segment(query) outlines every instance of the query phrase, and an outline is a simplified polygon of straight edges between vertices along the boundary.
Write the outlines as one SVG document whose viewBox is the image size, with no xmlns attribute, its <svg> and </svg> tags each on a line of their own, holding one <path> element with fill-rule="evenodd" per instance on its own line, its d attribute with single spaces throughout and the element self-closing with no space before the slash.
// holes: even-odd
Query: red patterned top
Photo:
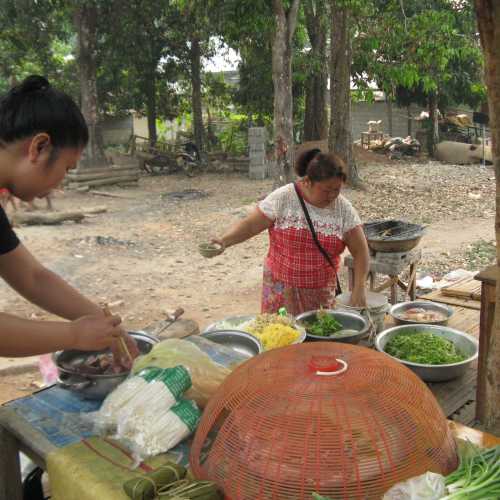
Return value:
<svg viewBox="0 0 500 500">
<path fill-rule="evenodd" d="M 286 285 L 298 288 L 322 288 L 335 284 L 335 273 L 315 244 L 295 190 L 293 184 L 288 184 L 274 191 L 258 204 L 258 209 L 274 223 L 269 230 L 270 242 L 269 252 L 266 258 L 266 265 L 271 269 L 274 279 L 284 282 Z M 330 205 L 324 208 L 319 208 L 312 205 L 304 198 L 309 214 L 318 238 L 323 248 L 328 252 L 338 271 L 340 254 L 345 250 L 344 235 L 361 223 L 359 216 L 349 201 L 340 194 Z"/>
</svg>

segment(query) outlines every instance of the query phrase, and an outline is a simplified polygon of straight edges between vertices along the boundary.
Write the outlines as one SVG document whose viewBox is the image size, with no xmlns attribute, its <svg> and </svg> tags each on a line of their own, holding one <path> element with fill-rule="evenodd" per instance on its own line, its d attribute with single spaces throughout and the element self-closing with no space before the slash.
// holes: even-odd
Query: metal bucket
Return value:
<svg viewBox="0 0 500 500">
<path fill-rule="evenodd" d="M 355 311 L 367 318 L 372 326 L 373 334 L 383 331 L 385 327 L 384 324 L 386 313 L 389 311 L 390 307 L 387 297 L 383 294 L 370 291 L 366 291 L 367 307 L 362 308 L 350 306 L 349 304 L 351 296 L 351 292 L 344 292 L 336 297 L 336 308 L 340 310 Z"/>
</svg>

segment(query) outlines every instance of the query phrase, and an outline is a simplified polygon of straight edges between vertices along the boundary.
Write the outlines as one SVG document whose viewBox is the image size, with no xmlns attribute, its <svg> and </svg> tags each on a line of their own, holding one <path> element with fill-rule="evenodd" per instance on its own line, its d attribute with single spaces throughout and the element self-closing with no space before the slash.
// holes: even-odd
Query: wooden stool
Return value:
<svg viewBox="0 0 500 500">
<path fill-rule="evenodd" d="M 380 292 L 390 287 L 391 291 L 391 297 L 390 302 L 394 305 L 397 301 L 397 288 L 398 286 L 405 291 L 411 300 L 415 300 L 416 288 L 416 275 L 418 262 L 421 260 L 422 250 L 418 247 L 407 252 L 401 253 L 383 253 L 379 252 L 370 256 L 370 266 L 368 275 L 370 282 L 370 290 L 376 292 Z M 352 290 L 354 282 L 354 260 L 351 255 L 347 255 L 344 259 L 344 264 L 348 269 L 349 285 L 349 289 Z M 386 281 L 377 287 L 375 287 L 375 278 L 376 274 L 382 274 L 389 277 Z M 410 276 L 407 284 L 400 279 L 399 275 L 409 267 Z"/>
</svg>

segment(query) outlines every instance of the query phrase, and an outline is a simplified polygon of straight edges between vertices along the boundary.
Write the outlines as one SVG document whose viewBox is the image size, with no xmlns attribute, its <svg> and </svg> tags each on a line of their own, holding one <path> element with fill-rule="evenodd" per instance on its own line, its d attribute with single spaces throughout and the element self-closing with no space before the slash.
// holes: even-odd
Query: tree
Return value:
<svg viewBox="0 0 500 500">
<path fill-rule="evenodd" d="M 327 99 L 327 82 L 328 76 L 327 53 L 327 44 L 329 31 L 327 11 L 328 5 L 324 0 L 305 0 L 304 5 L 305 23 L 311 47 L 308 57 L 308 75 L 306 83 L 306 90 L 303 141 L 319 140 L 327 138 L 328 134 Z"/>
<path fill-rule="evenodd" d="M 210 25 L 205 8 L 195 0 L 183 0 L 184 4 L 184 8 L 181 12 L 183 15 L 183 31 L 189 40 L 189 45 L 187 53 L 189 64 L 189 69 L 188 73 L 191 84 L 191 98 L 193 121 L 193 137 L 203 163 L 208 161 L 206 153 L 206 137 L 203 119 L 203 104 L 202 100 L 203 96 L 202 81 L 202 56 L 206 56 L 210 54 L 210 47 L 209 40 L 211 33 Z"/>
<path fill-rule="evenodd" d="M 273 119 L 273 85 L 271 61 L 272 57 L 271 41 L 266 37 L 262 37 L 261 41 L 256 41 L 256 45 L 250 45 L 240 50 L 241 60 L 238 67 L 239 75 L 239 84 L 234 96 L 234 102 L 243 113 L 249 116 L 252 121 L 255 120 L 259 126 L 264 126 L 265 123 L 271 123 Z"/>
<path fill-rule="evenodd" d="M 348 181 L 355 186 L 360 183 L 353 153 L 351 125 L 351 93 L 350 89 L 352 57 L 351 6 L 344 0 L 331 0 L 331 38 L 330 61 L 330 80 L 331 84 L 330 99 L 330 118 L 329 149 L 339 155 L 345 162 L 348 168 Z"/>
<path fill-rule="evenodd" d="M 398 0 L 373 0 L 376 7 L 364 20 L 359 29 L 360 35 L 355 38 L 356 45 L 354 71 L 356 82 L 376 81 L 389 100 L 404 96 L 406 105 L 412 102 L 427 104 L 432 121 L 430 147 L 431 153 L 438 139 L 438 108 L 452 104 L 476 104 L 483 96 L 480 73 L 482 58 L 476 38 L 473 15 L 469 1 L 427 0 L 403 3 Z"/>
<path fill-rule="evenodd" d="M 279 146 L 280 154 L 284 154 L 283 162 L 278 162 L 278 168 L 272 173 L 276 184 L 282 184 L 288 182 L 292 179 L 292 171 L 290 167 L 293 162 L 294 143 L 293 138 L 293 106 L 292 77 L 293 41 L 297 23 L 300 0 L 274 0 L 270 3 L 266 0 L 250 1 L 230 0 L 225 2 L 213 2 L 209 5 L 213 7 L 212 18 L 217 27 L 217 31 L 227 44 L 238 49 L 242 47 L 246 49 L 262 44 L 264 39 L 268 39 L 272 48 L 271 60 L 273 89 L 273 116 L 274 140 L 275 146 L 284 142 L 285 147 Z M 280 171 L 279 165 L 284 166 Z"/>
<path fill-rule="evenodd" d="M 41 74 L 77 98 L 79 91 L 76 95 L 69 79 L 65 79 L 65 69 L 72 63 L 62 57 L 72 52 L 68 42 L 73 34 L 66 4 L 63 0 L 48 0 L 44 2 L 28 2 L 17 0 L 0 0 L 0 91 L 5 91 L 15 81 L 20 81 L 30 74 Z"/>
<path fill-rule="evenodd" d="M 77 60 L 79 65 L 82 113 L 86 120 L 89 130 L 89 141 L 80 163 L 83 167 L 88 166 L 105 166 L 107 162 L 104 152 L 102 134 L 98 122 L 97 77 L 96 59 L 97 49 L 97 26 L 98 10 L 96 2 L 90 0 L 85 2 L 74 2 L 74 19 L 77 36 L 78 54 Z"/>
<path fill-rule="evenodd" d="M 500 189 L 500 5 L 498 1 L 492 0 L 475 0 L 475 6 L 482 45 L 485 57 L 485 78 L 488 91 L 489 112 L 492 143 L 493 161 L 495 171 L 497 200 L 496 205 L 496 219 L 495 223 L 497 247 L 497 268 L 500 264 L 500 205 L 499 201 Z M 500 280 L 497 280 L 495 314 L 492 336 L 488 349 L 484 354 L 486 356 L 487 376 L 485 391 L 486 415 L 484 425 L 486 430 L 496 435 L 500 435 L 500 298 Z"/>
<path fill-rule="evenodd" d="M 281 185 L 293 181 L 293 173 L 291 166 L 294 161 L 293 118 L 292 79 L 292 42 L 296 27 L 300 0 L 292 0 L 291 5 L 287 8 L 282 0 L 273 0 L 273 12 L 275 20 L 273 43 L 272 63 L 274 94 L 274 131 L 275 143 L 281 142 L 285 144 L 281 148 L 282 153 L 286 156 L 282 164 L 283 168 L 274 172 L 275 185 Z"/>
<path fill-rule="evenodd" d="M 105 52 L 102 64 L 110 64 L 121 76 L 116 83 L 124 85 L 128 90 L 137 109 L 144 110 L 147 117 L 150 144 L 154 145 L 157 140 L 156 121 L 158 117 L 159 89 L 167 90 L 165 83 L 178 75 L 176 58 L 178 51 L 176 35 L 178 31 L 175 27 L 180 17 L 179 11 L 167 1 L 133 0 L 124 3 L 114 0 L 103 3 L 104 14 L 101 25 Z M 119 23 L 111 22 L 116 12 L 120 12 Z"/>
</svg>

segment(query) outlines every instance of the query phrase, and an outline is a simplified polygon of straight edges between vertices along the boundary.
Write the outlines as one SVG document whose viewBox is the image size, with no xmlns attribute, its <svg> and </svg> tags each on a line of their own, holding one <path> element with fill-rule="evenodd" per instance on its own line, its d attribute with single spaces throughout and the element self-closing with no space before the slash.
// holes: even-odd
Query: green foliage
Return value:
<svg viewBox="0 0 500 500">
<path fill-rule="evenodd" d="M 0 0 L 0 91 L 3 92 L 9 88 L 11 82 L 20 81 L 30 74 L 41 74 L 75 97 L 78 96 L 79 81 L 74 79 L 74 60 L 70 57 L 73 50 L 73 34 L 68 4 L 61 0 L 49 0 L 42 2 L 30 2 L 26 0 Z"/>
<path fill-rule="evenodd" d="M 476 271 L 490 265 L 494 264 L 496 260 L 496 246 L 494 241 L 490 241 L 479 239 L 471 244 L 467 249 L 465 254 L 467 261 L 467 269 Z"/>
<path fill-rule="evenodd" d="M 230 122 L 224 126 L 222 130 L 216 134 L 219 144 L 223 152 L 233 155 L 244 155 L 247 153 L 248 145 L 248 125 L 243 117 L 235 115 L 230 117 Z"/>
<path fill-rule="evenodd" d="M 371 15 L 360 21 L 359 34 L 355 39 L 355 58 L 353 66 L 355 79 L 360 85 L 368 80 L 375 80 L 380 88 L 392 97 L 403 97 L 399 104 L 408 104 L 412 102 L 424 102 L 429 94 L 438 92 L 440 106 L 444 107 L 454 104 L 466 104 L 476 107 L 485 97 L 481 76 L 482 70 L 482 56 L 476 34 L 474 15 L 469 2 L 450 2 L 446 0 L 430 0 L 402 3 L 397 0 L 374 0 L 375 9 Z"/>
</svg>

